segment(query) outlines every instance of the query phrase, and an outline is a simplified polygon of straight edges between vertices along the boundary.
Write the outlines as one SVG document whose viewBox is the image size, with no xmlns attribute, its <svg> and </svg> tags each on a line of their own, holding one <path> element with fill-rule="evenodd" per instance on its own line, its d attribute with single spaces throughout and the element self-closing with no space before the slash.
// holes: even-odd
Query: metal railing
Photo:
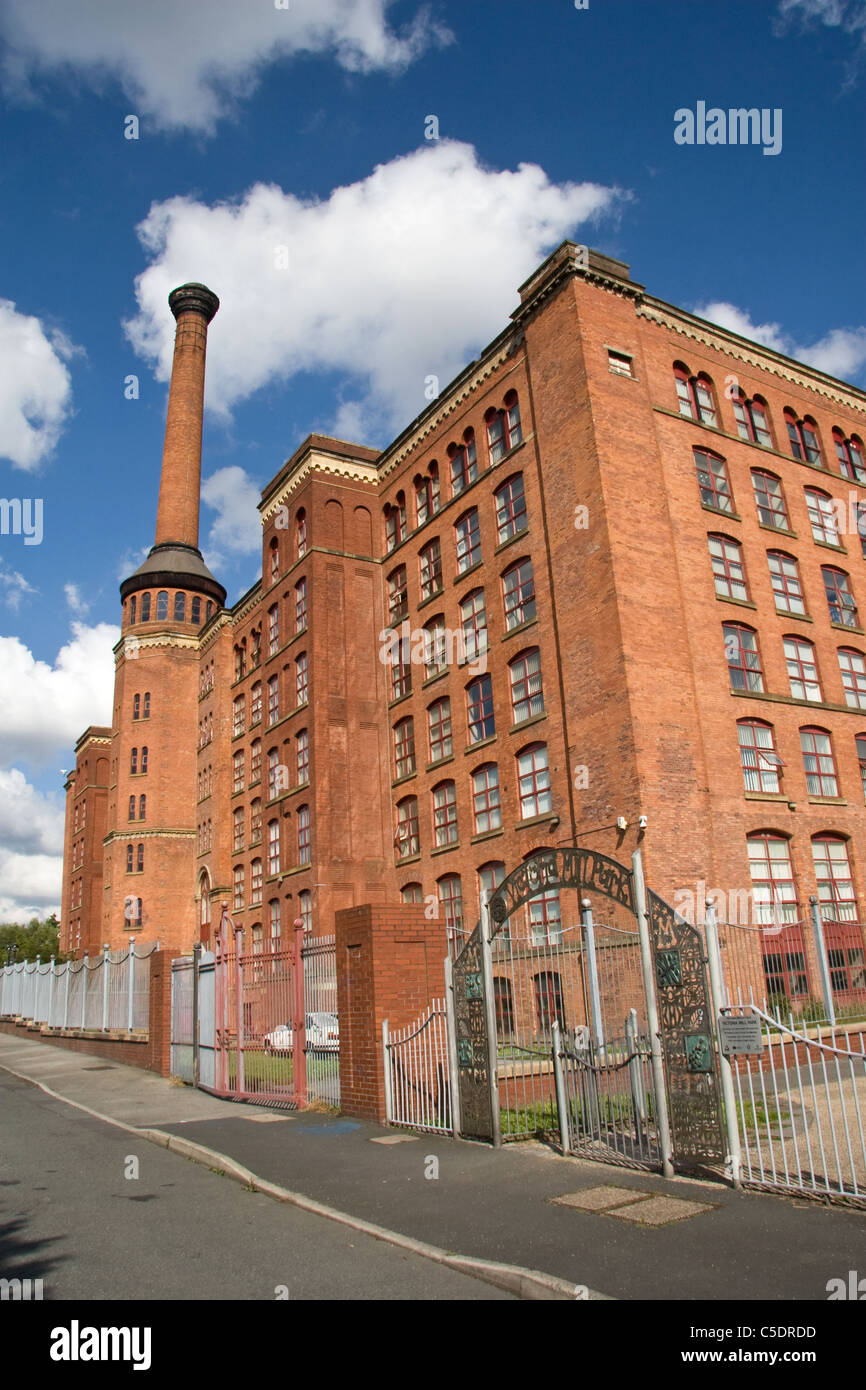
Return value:
<svg viewBox="0 0 866 1390">
<path fill-rule="evenodd" d="M 304 1002 L 306 1021 L 305 1040 L 307 1100 L 320 1102 L 331 1107 L 340 1107 L 340 1065 L 336 962 L 336 938 L 332 935 L 311 939 L 302 947 Z"/>
<path fill-rule="evenodd" d="M 749 1186 L 843 1199 L 866 1207 L 866 1034 L 863 1029 L 840 1034 L 831 1028 L 823 1040 L 777 1014 L 750 1004 L 725 1011 L 759 1017 L 763 1036 L 763 1052 L 730 1057 L 740 1140 L 740 1177 Z"/>
<path fill-rule="evenodd" d="M 434 999 L 426 1012 L 414 1023 L 392 1034 L 386 1019 L 383 1024 L 386 1120 L 391 1124 L 441 1133 L 451 1133 L 453 1129 L 446 1007 L 445 999 Z"/>
<path fill-rule="evenodd" d="M 82 960 L 58 964 L 53 961 L 22 962 L 0 968 L 0 1017 L 40 1025 L 59 1031 L 146 1032 L 149 1026 L 150 958 L 155 946 L 140 952 L 133 947 L 117 951 L 106 951 L 92 962 L 86 955 Z"/>
</svg>

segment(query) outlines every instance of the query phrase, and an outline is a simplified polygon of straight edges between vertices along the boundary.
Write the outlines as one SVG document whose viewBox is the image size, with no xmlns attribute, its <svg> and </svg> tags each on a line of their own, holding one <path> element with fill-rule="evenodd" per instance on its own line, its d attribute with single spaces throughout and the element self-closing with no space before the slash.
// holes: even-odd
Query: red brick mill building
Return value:
<svg viewBox="0 0 866 1390">
<path fill-rule="evenodd" d="M 203 285 L 185 285 L 169 297 L 178 324 L 154 548 L 124 584 L 112 727 L 87 730 L 69 778 L 61 946 L 80 954 L 123 943 L 131 930 L 182 950 L 211 935 L 223 899 L 253 941 L 286 934 L 299 916 L 318 934 L 333 933 L 335 911 L 363 904 L 425 903 L 434 956 L 441 956 L 442 928 L 472 929 L 480 895 L 537 848 L 582 844 L 627 862 L 640 845 L 649 884 L 683 909 L 713 889 L 721 906 L 752 893 L 751 921 L 772 923 L 764 965 L 773 992 L 817 994 L 808 919 L 811 894 L 822 902 L 834 984 L 840 996 L 862 988 L 866 879 L 866 532 L 858 534 L 858 505 L 866 509 L 866 394 L 651 296 L 622 263 L 566 242 L 530 278 L 504 331 L 383 452 L 312 434 L 262 492 L 262 579 L 232 608 L 197 550 L 205 338 L 219 302 Z M 552 892 L 529 906 L 536 941 L 556 937 L 564 908 Z"/>
</svg>

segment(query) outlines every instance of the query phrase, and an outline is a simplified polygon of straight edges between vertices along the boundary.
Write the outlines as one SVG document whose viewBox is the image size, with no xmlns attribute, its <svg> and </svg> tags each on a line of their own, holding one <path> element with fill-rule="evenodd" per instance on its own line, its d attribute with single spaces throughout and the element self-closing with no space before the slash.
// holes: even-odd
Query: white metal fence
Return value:
<svg viewBox="0 0 866 1390">
<path fill-rule="evenodd" d="M 147 1031 L 149 1024 L 150 956 L 156 946 L 146 951 L 131 949 L 104 953 L 94 961 L 87 959 L 57 964 L 53 962 L 22 962 L 0 968 L 0 1018 L 27 1021 L 54 1029 L 129 1032 Z"/>
<path fill-rule="evenodd" d="M 426 1012 L 414 1024 L 391 1034 L 387 1020 L 383 1023 L 386 1117 L 388 1123 L 443 1133 L 452 1133 L 452 1115 L 448 1035 L 445 999 L 434 999 Z"/>
<path fill-rule="evenodd" d="M 328 1106 L 340 1107 L 340 1066 L 336 963 L 336 938 L 332 935 L 311 939 L 302 948 L 306 1042 L 305 1048 L 307 1100 L 320 1102 Z"/>
</svg>

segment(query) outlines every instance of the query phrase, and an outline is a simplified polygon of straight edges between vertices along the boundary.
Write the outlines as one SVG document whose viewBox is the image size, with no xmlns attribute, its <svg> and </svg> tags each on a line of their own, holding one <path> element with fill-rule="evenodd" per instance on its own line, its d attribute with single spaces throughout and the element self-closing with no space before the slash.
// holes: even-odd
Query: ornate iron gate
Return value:
<svg viewBox="0 0 866 1390">
<path fill-rule="evenodd" d="M 452 965 L 452 1001 L 460 1134 L 493 1141 L 559 1127 L 565 1147 L 574 1152 L 673 1171 L 672 1160 L 685 1167 L 724 1159 L 718 1062 L 702 944 L 699 934 L 657 896 L 645 891 L 639 852 L 630 868 L 589 849 L 557 849 L 534 854 L 503 881 L 482 909 L 481 921 Z M 572 921 L 537 910 L 551 898 L 559 904 L 563 893 L 578 897 Z M 518 1001 L 518 980 L 532 981 L 532 1020 Z M 605 899 L 605 921 L 593 922 L 591 894 Z M 525 924 L 515 913 L 529 903 Z"/>
</svg>

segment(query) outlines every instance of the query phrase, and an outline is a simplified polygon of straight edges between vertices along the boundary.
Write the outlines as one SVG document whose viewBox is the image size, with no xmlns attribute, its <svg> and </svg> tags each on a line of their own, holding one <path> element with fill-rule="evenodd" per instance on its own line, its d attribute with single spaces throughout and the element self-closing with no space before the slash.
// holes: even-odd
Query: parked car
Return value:
<svg viewBox="0 0 866 1390">
<path fill-rule="evenodd" d="M 293 1029 L 291 1020 L 264 1035 L 263 1041 L 265 1053 L 275 1053 L 291 1051 L 293 1044 Z"/>
<path fill-rule="evenodd" d="M 339 1023 L 337 1014 L 325 1012 L 315 1012 L 306 1015 L 305 1024 L 307 1046 L 321 1048 L 336 1048 L 339 1043 Z"/>
</svg>

